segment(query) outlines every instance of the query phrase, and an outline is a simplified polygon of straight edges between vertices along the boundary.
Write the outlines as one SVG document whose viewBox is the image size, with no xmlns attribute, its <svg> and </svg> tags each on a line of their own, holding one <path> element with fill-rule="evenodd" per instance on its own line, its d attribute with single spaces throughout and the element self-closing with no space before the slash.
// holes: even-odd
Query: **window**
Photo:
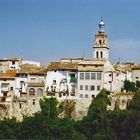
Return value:
<svg viewBox="0 0 140 140">
<path fill-rule="evenodd" d="M 95 98 L 95 95 L 92 95 L 92 98 Z"/>
<path fill-rule="evenodd" d="M 53 85 L 56 85 L 56 80 L 53 80 Z"/>
<path fill-rule="evenodd" d="M 100 86 L 97 86 L 97 91 L 100 91 Z"/>
<path fill-rule="evenodd" d="M 88 90 L 88 85 L 85 85 L 85 90 Z"/>
<path fill-rule="evenodd" d="M 71 85 L 71 92 L 74 93 L 75 93 L 75 85 Z"/>
<path fill-rule="evenodd" d="M 80 90 L 83 90 L 83 85 L 80 85 Z"/>
<path fill-rule="evenodd" d="M 30 81 L 35 82 L 36 78 L 30 78 Z"/>
<path fill-rule="evenodd" d="M 101 73 L 97 73 L 97 80 L 101 80 Z"/>
<path fill-rule="evenodd" d="M 96 57 L 98 58 L 98 50 L 96 53 Z"/>
<path fill-rule="evenodd" d="M 96 77 L 95 73 L 91 73 L 91 79 L 93 79 L 91 80 L 96 79 Z"/>
<path fill-rule="evenodd" d="M 9 87 L 9 83 L 1 83 L 1 88 L 8 88 Z"/>
<path fill-rule="evenodd" d="M 99 40 L 99 45 L 103 44 L 102 43 L 102 40 Z"/>
<path fill-rule="evenodd" d="M 136 77 L 136 79 L 139 79 L 139 77 Z"/>
<path fill-rule="evenodd" d="M 103 52 L 102 51 L 100 53 L 102 59 L 103 55 Z"/>
<path fill-rule="evenodd" d="M 35 95 L 35 89 L 34 88 L 30 88 L 29 91 L 29 95 Z"/>
<path fill-rule="evenodd" d="M 20 102 L 19 105 L 20 110 L 22 106 Z"/>
<path fill-rule="evenodd" d="M 84 73 L 80 73 L 80 78 L 81 80 L 84 79 Z"/>
<path fill-rule="evenodd" d="M 12 65 L 15 65 L 15 61 L 12 61 Z"/>
<path fill-rule="evenodd" d="M 37 88 L 37 96 L 43 96 L 43 89 L 39 88 L 38 90 Z"/>
<path fill-rule="evenodd" d="M 24 78 L 28 76 L 25 74 L 20 74 L 19 77 L 23 77 Z"/>
<path fill-rule="evenodd" d="M 85 79 L 90 79 L 90 73 L 85 73 Z"/>
<path fill-rule="evenodd" d="M 24 83 L 24 81 L 20 81 L 20 85 L 23 85 Z"/>
<path fill-rule="evenodd" d="M 88 98 L 88 94 L 85 94 L 85 98 Z"/>
<path fill-rule="evenodd" d="M 90 89 L 91 90 L 95 90 L 95 86 L 92 85 Z"/>
<path fill-rule="evenodd" d="M 3 96 L 7 96 L 7 92 L 3 92 Z"/>
<path fill-rule="evenodd" d="M 109 74 L 109 77 L 113 76 L 111 75 L 113 74 Z"/>
<path fill-rule="evenodd" d="M 13 87 L 11 87 L 10 90 L 13 91 Z"/>
<path fill-rule="evenodd" d="M 62 97 L 62 95 L 63 94 L 59 93 L 59 97 Z"/>
<path fill-rule="evenodd" d="M 56 86 L 53 86 L 52 92 L 56 92 Z"/>
<path fill-rule="evenodd" d="M 75 83 L 76 81 L 76 79 L 75 74 L 70 74 L 70 81 L 71 83 Z"/>
<path fill-rule="evenodd" d="M 35 105 L 35 99 L 33 99 L 33 105 Z"/>
<path fill-rule="evenodd" d="M 80 94 L 80 98 L 83 98 L 83 94 Z"/>
</svg>

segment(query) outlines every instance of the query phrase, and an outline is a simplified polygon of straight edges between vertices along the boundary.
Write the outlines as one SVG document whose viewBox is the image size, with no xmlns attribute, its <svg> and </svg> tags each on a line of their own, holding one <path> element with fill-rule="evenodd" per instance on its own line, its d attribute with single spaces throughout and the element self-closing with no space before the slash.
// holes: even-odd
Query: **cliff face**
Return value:
<svg viewBox="0 0 140 140">
<path fill-rule="evenodd" d="M 18 119 L 16 120 L 22 121 L 22 119 L 26 116 L 31 116 L 42 109 L 40 109 L 39 100 L 44 97 L 29 97 L 25 100 L 13 100 L 10 102 L 0 102 L 0 119 L 3 119 L 4 117 L 8 118 L 15 117 Z M 92 99 L 65 99 L 63 100 L 59 100 L 60 104 L 61 113 L 58 115 L 61 117 L 65 117 L 77 120 L 82 119 L 87 113 L 89 105 L 90 106 Z M 110 101 L 107 108 L 109 110 L 113 110 L 118 108 L 121 109 L 126 109 L 134 95 L 135 94 L 129 93 L 119 93 L 110 95 L 109 96 Z"/>
</svg>

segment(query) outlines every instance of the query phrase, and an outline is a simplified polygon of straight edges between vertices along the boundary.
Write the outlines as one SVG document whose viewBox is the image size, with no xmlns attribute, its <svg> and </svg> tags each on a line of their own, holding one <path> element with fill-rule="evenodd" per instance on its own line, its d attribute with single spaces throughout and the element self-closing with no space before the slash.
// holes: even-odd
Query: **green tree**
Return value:
<svg viewBox="0 0 140 140">
<path fill-rule="evenodd" d="M 58 110 L 57 104 L 58 106 L 58 100 L 57 102 L 56 98 L 50 98 L 50 99 L 43 97 L 45 98 L 41 99 L 40 100 L 41 114 L 45 116 L 46 118 L 51 119 L 55 119 L 58 115 L 59 111 Z"/>
<path fill-rule="evenodd" d="M 124 83 L 124 90 L 126 90 L 128 92 L 135 92 L 136 90 L 135 83 L 133 82 L 131 82 L 127 80 L 125 80 Z"/>
<path fill-rule="evenodd" d="M 136 83 L 136 87 L 139 88 L 140 88 L 140 81 L 137 80 Z"/>
<path fill-rule="evenodd" d="M 18 134 L 18 138 L 23 139 L 44 139 L 48 138 L 49 140 L 49 137 L 54 137 L 51 134 L 51 127 L 57 118 L 58 112 L 57 103 L 58 103 L 56 99 L 54 98 L 49 98 L 51 99 L 45 98 L 44 98 L 40 100 L 40 104 L 41 110 L 40 112 L 34 114 L 34 116 L 26 117 L 23 120 L 20 126 L 20 133 Z"/>
<path fill-rule="evenodd" d="M 107 105 L 109 100 L 107 96 L 106 90 L 104 89 L 103 89 L 92 102 L 90 106 L 86 117 L 81 121 L 79 127 L 78 125 L 78 129 L 81 131 L 79 132 L 85 134 L 85 136 L 89 139 L 111 139 L 112 133 L 110 129 L 110 123 L 108 117 Z"/>
<path fill-rule="evenodd" d="M 12 119 L 5 118 L 5 119 L 0 121 L 0 139 L 16 139 L 17 135 L 17 133 L 19 130 L 19 124 L 16 120 L 16 118 L 12 118 Z"/>
<path fill-rule="evenodd" d="M 110 116 L 111 120 L 111 128 L 113 131 L 114 135 L 114 139 L 119 140 L 135 140 L 140 138 L 140 132 L 139 134 L 140 130 L 140 90 L 137 90 L 135 93 L 135 94 L 128 107 L 128 110 L 118 110 L 111 112 L 111 118 Z"/>
</svg>

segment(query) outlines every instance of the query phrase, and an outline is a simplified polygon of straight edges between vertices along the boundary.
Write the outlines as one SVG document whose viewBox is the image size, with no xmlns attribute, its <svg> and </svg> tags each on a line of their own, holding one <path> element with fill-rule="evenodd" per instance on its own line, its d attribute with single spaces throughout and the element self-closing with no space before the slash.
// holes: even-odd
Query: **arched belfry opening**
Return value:
<svg viewBox="0 0 140 140">
<path fill-rule="evenodd" d="M 98 58 L 99 57 L 98 50 L 96 53 L 96 58 Z"/>
<path fill-rule="evenodd" d="M 101 50 L 100 55 L 102 59 L 103 57 L 103 52 Z"/>
</svg>

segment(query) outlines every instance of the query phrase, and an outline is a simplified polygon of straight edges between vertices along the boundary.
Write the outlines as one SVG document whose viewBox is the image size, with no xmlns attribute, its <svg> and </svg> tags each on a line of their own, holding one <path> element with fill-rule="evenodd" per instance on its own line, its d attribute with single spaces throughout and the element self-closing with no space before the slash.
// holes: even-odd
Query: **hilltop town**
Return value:
<svg viewBox="0 0 140 140">
<path fill-rule="evenodd" d="M 108 37 L 105 32 L 105 25 L 102 19 L 99 23 L 99 28 L 94 40 L 93 45 L 93 59 L 79 58 L 63 58 L 59 61 L 55 61 L 51 62 L 47 65 L 41 65 L 40 62 L 26 61 L 21 58 L 10 58 L 0 59 L 0 113 L 1 119 L 4 117 L 15 117 L 19 120 L 22 120 L 25 115 L 29 116 L 38 111 L 40 111 L 39 100 L 44 97 L 50 98 L 53 97 L 57 98 L 57 100 L 61 102 L 65 100 L 72 100 L 76 102 L 74 119 L 77 119 L 81 117 L 86 114 L 88 106 L 90 105 L 92 99 L 94 99 L 103 88 L 106 89 L 111 100 L 110 104 L 107 108 L 113 110 L 117 103 L 120 109 L 125 109 L 128 104 L 133 97 L 133 93 L 124 91 L 124 81 L 127 80 L 133 82 L 140 81 L 140 64 L 134 63 L 121 63 L 111 64 L 109 57 L 109 44 Z"/>
</svg>

